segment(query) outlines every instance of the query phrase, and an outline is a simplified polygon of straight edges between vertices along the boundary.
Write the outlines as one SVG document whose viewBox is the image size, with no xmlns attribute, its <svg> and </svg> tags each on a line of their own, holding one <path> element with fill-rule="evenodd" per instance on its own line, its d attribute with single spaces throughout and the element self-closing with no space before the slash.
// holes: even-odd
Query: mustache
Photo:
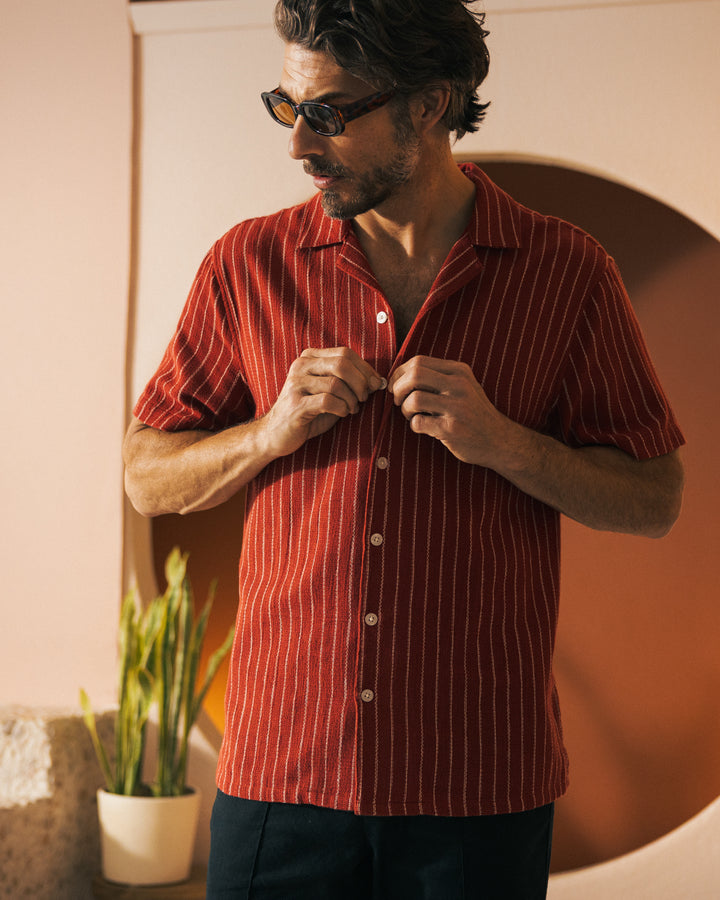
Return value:
<svg viewBox="0 0 720 900">
<path fill-rule="evenodd" d="M 340 164 L 313 162 L 307 159 L 303 163 L 303 168 L 305 173 L 312 176 L 341 177 L 346 177 L 351 173 Z"/>
</svg>

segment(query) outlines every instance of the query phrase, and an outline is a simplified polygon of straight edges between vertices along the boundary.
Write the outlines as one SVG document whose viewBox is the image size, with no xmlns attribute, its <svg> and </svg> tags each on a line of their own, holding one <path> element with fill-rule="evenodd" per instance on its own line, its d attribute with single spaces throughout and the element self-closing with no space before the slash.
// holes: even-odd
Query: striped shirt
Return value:
<svg viewBox="0 0 720 900">
<path fill-rule="evenodd" d="M 470 815 L 514 812 L 553 802 L 567 787 L 567 762 L 552 666 L 559 593 L 559 515 L 488 469 L 458 461 L 439 441 L 413 432 L 387 392 L 378 391 L 352 416 L 265 468 L 248 487 L 236 631 L 226 696 L 226 724 L 218 766 L 218 787 L 227 794 L 254 799 L 313 804 L 373 815 L 415 814 Z M 658 383 L 614 262 L 592 238 L 568 223 L 532 212 L 513 201 L 473 165 L 463 171 L 478 185 L 474 217 L 449 254 L 402 347 L 396 345 L 392 312 L 349 224 L 326 217 L 317 197 L 298 207 L 242 223 L 219 240 L 202 263 L 172 343 L 134 410 L 141 421 L 162 430 L 221 429 L 263 414 L 274 404 L 293 360 L 306 348 L 350 346 L 386 378 L 401 363 L 418 354 L 467 362 L 492 402 L 505 416 L 571 445 L 614 445 L 642 460 L 667 453 L 684 441 Z"/>
</svg>

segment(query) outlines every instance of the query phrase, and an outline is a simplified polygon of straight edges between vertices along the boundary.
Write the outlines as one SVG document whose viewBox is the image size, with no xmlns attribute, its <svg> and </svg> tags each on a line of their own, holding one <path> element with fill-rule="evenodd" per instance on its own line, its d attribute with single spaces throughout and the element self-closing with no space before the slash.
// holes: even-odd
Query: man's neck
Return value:
<svg viewBox="0 0 720 900">
<path fill-rule="evenodd" d="M 460 170 L 453 159 L 449 147 L 440 159 L 428 159 L 420 164 L 410 180 L 391 198 L 379 207 L 361 215 L 353 220 L 353 226 L 360 242 L 370 259 L 379 252 L 385 259 L 389 256 L 410 261 L 414 259 L 426 261 L 437 259 L 440 266 L 451 248 L 468 226 L 475 203 L 475 186 Z"/>
</svg>

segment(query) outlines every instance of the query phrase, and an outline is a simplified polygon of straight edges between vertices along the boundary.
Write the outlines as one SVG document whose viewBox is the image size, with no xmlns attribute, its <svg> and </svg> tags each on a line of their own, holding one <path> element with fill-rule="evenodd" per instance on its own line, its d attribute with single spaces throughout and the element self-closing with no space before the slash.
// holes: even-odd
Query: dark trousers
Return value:
<svg viewBox="0 0 720 900">
<path fill-rule="evenodd" d="M 553 805 L 515 814 L 461 818 L 425 816 L 373 817 L 311 806 L 241 800 L 218 792 L 212 814 L 207 900 L 377 900 L 542 900 L 546 897 L 552 835 Z"/>
</svg>

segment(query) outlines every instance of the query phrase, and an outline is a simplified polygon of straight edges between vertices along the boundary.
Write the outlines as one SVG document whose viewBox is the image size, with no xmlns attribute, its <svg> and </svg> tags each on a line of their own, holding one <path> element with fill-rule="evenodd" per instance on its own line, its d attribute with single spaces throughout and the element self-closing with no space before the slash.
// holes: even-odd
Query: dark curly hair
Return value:
<svg viewBox="0 0 720 900">
<path fill-rule="evenodd" d="M 450 84 L 450 98 L 444 121 L 449 131 L 456 133 L 458 139 L 468 132 L 477 131 L 488 105 L 478 102 L 477 90 L 489 71 L 489 55 L 485 41 L 488 33 L 483 27 L 485 15 L 468 9 L 471 0 L 278 0 L 275 10 L 275 25 L 280 36 L 285 42 L 328 53 L 343 68 L 381 91 L 391 89 L 401 95 L 409 95 L 426 86 L 446 82 Z"/>
</svg>

